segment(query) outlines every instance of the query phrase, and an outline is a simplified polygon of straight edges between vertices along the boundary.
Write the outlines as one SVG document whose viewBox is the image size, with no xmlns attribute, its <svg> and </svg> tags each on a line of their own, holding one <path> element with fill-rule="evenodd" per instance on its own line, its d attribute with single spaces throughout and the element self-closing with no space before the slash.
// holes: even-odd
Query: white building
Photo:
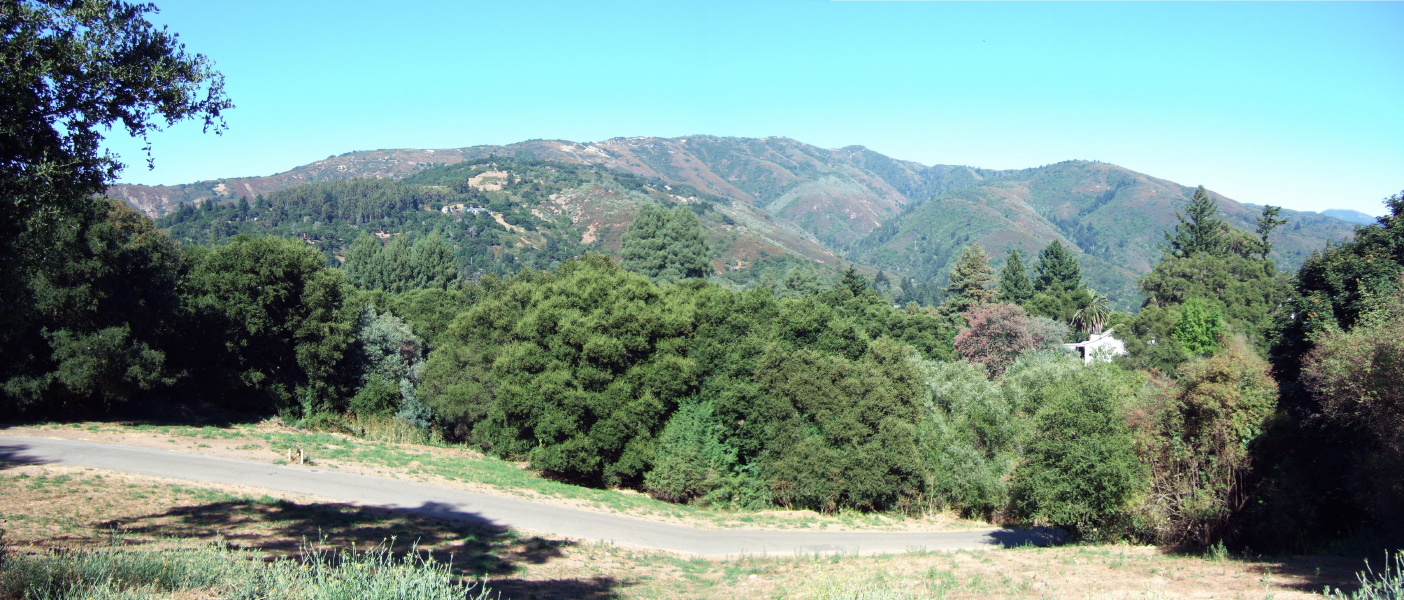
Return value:
<svg viewBox="0 0 1404 600">
<path fill-rule="evenodd" d="M 1093 335 L 1085 342 L 1062 344 L 1066 348 L 1079 354 L 1087 365 L 1095 361 L 1111 362 L 1114 357 L 1127 354 L 1124 342 L 1112 336 L 1112 331 L 1108 330 L 1100 334 Z"/>
</svg>

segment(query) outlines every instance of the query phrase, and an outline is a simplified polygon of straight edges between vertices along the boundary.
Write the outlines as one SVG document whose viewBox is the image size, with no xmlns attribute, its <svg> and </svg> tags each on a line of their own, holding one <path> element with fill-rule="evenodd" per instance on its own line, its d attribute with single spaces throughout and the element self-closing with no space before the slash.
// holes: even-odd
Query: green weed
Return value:
<svg viewBox="0 0 1404 600">
<path fill-rule="evenodd" d="M 1404 553 L 1395 553 L 1392 558 L 1387 553 L 1382 572 L 1376 573 L 1367 560 L 1365 570 L 1357 573 L 1357 577 L 1361 585 L 1360 589 L 1351 594 L 1346 594 L 1339 590 L 1333 590 L 1328 586 L 1325 592 L 1330 598 L 1345 598 L 1351 600 L 1404 600 Z"/>
</svg>

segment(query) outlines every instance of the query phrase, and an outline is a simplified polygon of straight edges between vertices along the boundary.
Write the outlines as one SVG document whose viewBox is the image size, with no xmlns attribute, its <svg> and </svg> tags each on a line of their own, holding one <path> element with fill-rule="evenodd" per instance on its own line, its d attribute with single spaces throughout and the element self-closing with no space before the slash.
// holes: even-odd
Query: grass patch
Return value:
<svg viewBox="0 0 1404 600">
<path fill-rule="evenodd" d="M 0 558 L 0 597 L 57 600 L 81 599 L 102 600 L 187 596 L 193 592 L 233 600 L 357 600 L 367 598 L 482 599 L 490 596 L 490 590 L 480 584 L 459 582 L 446 566 L 429 555 L 414 552 L 398 557 L 382 546 L 361 553 L 354 550 L 330 551 L 308 546 L 299 558 L 283 558 L 265 562 L 249 552 L 233 550 L 220 544 L 198 548 L 151 551 L 111 548 L 97 550 L 53 551 L 42 554 L 7 554 Z"/>
</svg>

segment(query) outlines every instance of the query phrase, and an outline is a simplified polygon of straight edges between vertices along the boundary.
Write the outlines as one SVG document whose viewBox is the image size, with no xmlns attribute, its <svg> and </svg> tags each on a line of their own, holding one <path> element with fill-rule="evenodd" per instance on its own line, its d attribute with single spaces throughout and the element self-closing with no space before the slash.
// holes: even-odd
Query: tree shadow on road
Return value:
<svg viewBox="0 0 1404 600">
<path fill-rule="evenodd" d="M 38 465 L 50 463 L 50 461 L 30 455 L 25 454 L 28 450 L 28 446 L 20 445 L 0 445 L 0 470 L 29 465 Z"/>
<path fill-rule="evenodd" d="M 1066 532 L 1056 527 L 1034 526 L 1030 527 L 1014 527 L 993 531 L 987 535 L 995 544 L 1005 548 L 1016 548 L 1028 546 L 1043 547 L 1058 545 L 1068 543 L 1070 539 Z"/>
<path fill-rule="evenodd" d="M 609 577 L 537 579 L 527 572 L 531 567 L 562 558 L 577 542 L 522 534 L 477 515 L 430 503 L 411 509 L 373 508 L 341 503 L 302 503 L 270 499 L 224 501 L 174 507 L 162 512 L 115 519 L 95 524 L 97 530 L 114 531 L 129 543 L 149 543 L 172 539 L 223 540 L 236 547 L 257 551 L 269 556 L 296 556 L 308 545 L 334 549 L 367 549 L 383 544 L 400 556 L 412 551 L 431 554 L 439 562 L 450 564 L 456 574 L 468 579 L 488 579 L 488 587 L 508 598 L 615 598 L 625 583 Z"/>
</svg>

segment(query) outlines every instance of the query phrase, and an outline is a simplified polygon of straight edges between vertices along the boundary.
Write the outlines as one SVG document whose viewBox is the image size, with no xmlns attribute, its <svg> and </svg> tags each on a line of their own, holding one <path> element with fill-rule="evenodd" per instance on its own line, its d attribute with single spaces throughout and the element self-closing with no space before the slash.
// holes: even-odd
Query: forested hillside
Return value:
<svg viewBox="0 0 1404 600">
<path fill-rule="evenodd" d="M 734 244 L 743 249 L 722 257 L 718 268 L 744 269 L 765 254 L 834 263 L 833 255 L 891 274 L 896 281 L 940 288 L 960 246 L 978 240 L 998 262 L 1012 247 L 1031 254 L 1056 239 L 1083 257 L 1092 287 L 1108 295 L 1116 306 L 1128 309 L 1141 305 L 1135 282 L 1159 257 L 1160 233 L 1189 201 L 1191 188 L 1105 163 L 1074 161 L 1023 170 L 995 170 L 943 165 L 930 166 L 894 159 L 860 146 L 829 150 L 780 137 L 754 139 L 693 136 L 683 138 L 618 138 L 595 143 L 537 140 L 508 145 L 439 150 L 389 150 L 347 153 L 269 177 L 241 178 L 167 187 L 115 186 L 108 191 L 154 216 L 204 198 L 228 204 L 306 183 L 368 178 L 395 179 L 448 163 L 510 157 L 607 168 L 623 177 L 626 172 L 671 186 L 688 186 L 701 195 L 731 200 L 716 205 L 774 247 L 763 252 L 739 237 Z M 1296 268 L 1310 252 L 1349 238 L 1354 224 L 1322 215 L 1284 210 L 1279 215 L 1287 220 L 1272 255 L 1284 268 Z M 1229 223 L 1249 229 L 1261 210 L 1212 193 Z M 599 226 L 619 231 L 624 221 L 604 217 Z M 588 194 L 581 194 L 576 204 L 589 213 Z M 575 239 L 586 243 L 588 224 Z"/>
<path fill-rule="evenodd" d="M 300 239 L 324 253 L 330 265 L 343 263 L 353 242 L 365 235 L 388 241 L 437 235 L 450 247 L 459 269 L 466 274 L 513 273 L 525 266 L 546 269 L 590 250 L 619 256 L 622 235 L 641 207 L 656 204 L 669 206 L 684 205 L 700 217 L 712 252 L 708 259 L 710 273 L 752 272 L 747 268 L 770 257 L 813 263 L 831 271 L 842 261 L 797 229 L 762 212 L 717 196 L 604 167 L 517 158 L 488 157 L 424 170 L 402 180 L 366 178 L 301 185 L 252 197 L 184 204 L 157 222 L 175 238 L 190 243 L 215 243 L 238 234 L 267 234 Z"/>
<path fill-rule="evenodd" d="M 1055 238 L 1078 253 L 1090 285 L 1125 310 L 1140 306 L 1142 299 L 1135 282 L 1160 259 L 1164 231 L 1174 224 L 1176 212 L 1184 209 L 1193 190 L 1109 164 L 1073 161 L 1033 169 L 986 173 L 982 181 L 953 186 L 948 191 L 912 205 L 900 215 L 855 244 L 849 256 L 855 261 L 915 279 L 940 283 L 963 245 L 977 241 L 995 257 L 1003 257 L 1013 248 L 1029 257 Z M 1282 268 L 1295 269 L 1312 252 L 1323 249 L 1327 240 L 1348 240 L 1353 226 L 1337 219 L 1311 213 L 1282 210 L 1280 215 L 1287 223 L 1276 235 L 1271 255 Z M 1227 223 L 1251 231 L 1262 211 L 1211 193 Z"/>
</svg>

